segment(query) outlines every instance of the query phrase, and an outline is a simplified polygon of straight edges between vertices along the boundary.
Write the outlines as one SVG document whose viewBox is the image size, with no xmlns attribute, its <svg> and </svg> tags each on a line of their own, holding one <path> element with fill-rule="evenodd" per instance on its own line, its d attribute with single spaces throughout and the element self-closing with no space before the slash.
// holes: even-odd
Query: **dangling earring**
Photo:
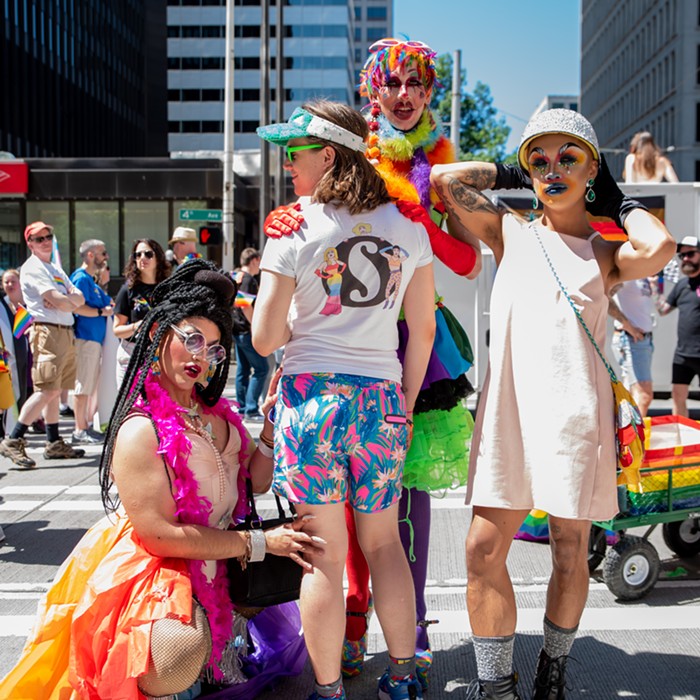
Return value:
<svg viewBox="0 0 700 700">
<path fill-rule="evenodd" d="M 532 204 L 532 208 L 533 210 L 537 210 L 539 205 L 539 202 L 536 196 L 533 196 Z"/>
<path fill-rule="evenodd" d="M 370 118 L 368 121 L 368 125 L 370 132 L 368 139 L 368 147 L 365 154 L 368 159 L 375 164 L 379 162 L 380 151 L 377 144 L 378 144 L 379 138 L 377 132 L 379 130 L 380 126 L 378 118 L 381 113 L 381 109 L 378 104 L 373 103 L 370 112 Z"/>
<path fill-rule="evenodd" d="M 158 354 L 155 354 L 151 362 L 150 369 L 153 376 L 156 377 L 160 375 L 159 357 Z"/>
<path fill-rule="evenodd" d="M 596 198 L 595 192 L 593 191 L 594 179 L 590 178 L 587 182 L 587 190 L 585 196 L 586 202 L 592 203 Z"/>
<path fill-rule="evenodd" d="M 210 363 L 207 372 L 205 376 L 205 380 L 207 384 L 211 381 L 216 371 L 216 366 L 214 363 Z"/>
</svg>

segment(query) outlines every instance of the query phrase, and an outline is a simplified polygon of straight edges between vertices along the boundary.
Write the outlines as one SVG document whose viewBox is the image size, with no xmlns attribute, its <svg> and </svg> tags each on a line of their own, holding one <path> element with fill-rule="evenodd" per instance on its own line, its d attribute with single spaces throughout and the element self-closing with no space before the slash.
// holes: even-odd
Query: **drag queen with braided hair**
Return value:
<svg viewBox="0 0 700 700">
<path fill-rule="evenodd" d="M 320 552 L 323 542 L 304 533 L 305 519 L 262 533 L 227 529 L 246 513 L 245 480 L 249 478 L 256 493 L 268 489 L 272 478 L 272 449 L 261 443 L 257 449 L 231 405 L 221 397 L 227 378 L 232 334 L 231 305 L 236 289 L 230 278 L 202 259 L 187 262 L 153 290 L 152 307 L 142 324 L 110 422 L 100 466 L 101 495 L 108 515 L 89 530 L 60 569 L 39 610 L 39 616 L 20 661 L 0 685 L 0 697 L 121 699 L 166 698 L 173 700 L 198 697 L 200 677 L 214 684 L 231 684 L 218 698 L 252 698 L 275 676 L 301 672 L 305 656 L 295 604 L 268 609 L 249 622 L 235 611 L 228 594 L 227 560 L 258 561 L 267 553 L 288 556 L 310 571 L 298 552 Z M 248 631 L 256 649 L 252 659 L 239 659 L 235 640 Z M 265 646 L 267 657 L 260 657 L 262 625 L 273 626 L 275 641 Z M 275 400 L 276 380 L 262 408 L 267 415 Z M 271 442 L 271 423 L 262 427 Z M 284 669 L 281 657 L 296 662 Z M 258 672 L 250 681 L 241 669 L 251 674 L 254 667 Z"/>
</svg>

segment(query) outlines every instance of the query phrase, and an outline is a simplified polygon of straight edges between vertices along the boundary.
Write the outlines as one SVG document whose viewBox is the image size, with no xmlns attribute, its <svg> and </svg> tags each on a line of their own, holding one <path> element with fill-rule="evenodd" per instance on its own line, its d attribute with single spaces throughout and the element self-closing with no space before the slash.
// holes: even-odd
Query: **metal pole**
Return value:
<svg viewBox="0 0 700 700">
<path fill-rule="evenodd" d="M 226 0 L 225 35 L 225 80 L 224 103 L 224 139 L 222 217 L 222 229 L 224 241 L 222 264 L 223 270 L 232 270 L 234 266 L 234 196 L 235 188 L 233 164 L 234 142 L 234 6 L 235 0 Z"/>
<path fill-rule="evenodd" d="M 269 10 L 269 0 L 261 0 L 261 7 L 262 11 L 261 24 L 260 57 L 261 73 L 261 100 L 260 123 L 264 125 L 270 124 L 270 58 L 269 43 L 270 33 Z M 265 237 L 263 230 L 263 223 L 266 216 L 269 212 L 270 196 L 270 171 L 269 144 L 261 139 L 260 170 L 259 230 L 259 243 L 258 248 L 262 250 Z"/>
<path fill-rule="evenodd" d="M 460 151 L 461 113 L 461 50 L 458 49 L 454 51 L 453 58 L 452 98 L 451 119 L 451 141 L 454 147 L 456 155 L 459 159 Z"/>
<path fill-rule="evenodd" d="M 277 0 L 276 7 L 276 122 L 284 122 L 284 105 L 285 101 L 284 88 L 284 0 Z M 275 206 L 284 205 L 285 189 L 285 172 L 283 168 L 284 161 L 282 149 L 277 149 L 275 184 Z"/>
</svg>

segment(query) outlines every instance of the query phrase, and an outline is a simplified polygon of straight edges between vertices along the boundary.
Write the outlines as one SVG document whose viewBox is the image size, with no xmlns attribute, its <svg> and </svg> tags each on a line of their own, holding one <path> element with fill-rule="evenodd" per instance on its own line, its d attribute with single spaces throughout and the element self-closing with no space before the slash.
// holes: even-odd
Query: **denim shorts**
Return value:
<svg viewBox="0 0 700 700">
<path fill-rule="evenodd" d="M 321 504 L 348 502 L 359 512 L 376 512 L 388 508 L 400 499 L 402 475 L 408 437 L 405 400 L 401 387 L 396 382 L 355 375 L 314 373 L 283 376 L 280 382 L 278 399 L 275 408 L 274 466 L 273 491 L 294 503 Z"/>
<path fill-rule="evenodd" d="M 616 359 L 622 369 L 622 381 L 628 386 L 641 382 L 652 382 L 651 370 L 652 356 L 654 347 L 651 333 L 646 334 L 642 340 L 634 341 L 625 331 L 615 331 L 612 341 L 612 345 Z"/>
</svg>

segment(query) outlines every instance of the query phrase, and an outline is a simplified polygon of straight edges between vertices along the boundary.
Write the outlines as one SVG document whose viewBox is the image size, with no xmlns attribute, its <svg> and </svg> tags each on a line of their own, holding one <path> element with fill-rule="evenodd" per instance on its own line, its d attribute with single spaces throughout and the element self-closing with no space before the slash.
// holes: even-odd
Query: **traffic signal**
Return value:
<svg viewBox="0 0 700 700">
<path fill-rule="evenodd" d="M 210 246 L 221 245 L 223 241 L 222 230 L 220 226 L 200 226 L 199 231 L 199 244 L 206 246 Z"/>
</svg>

